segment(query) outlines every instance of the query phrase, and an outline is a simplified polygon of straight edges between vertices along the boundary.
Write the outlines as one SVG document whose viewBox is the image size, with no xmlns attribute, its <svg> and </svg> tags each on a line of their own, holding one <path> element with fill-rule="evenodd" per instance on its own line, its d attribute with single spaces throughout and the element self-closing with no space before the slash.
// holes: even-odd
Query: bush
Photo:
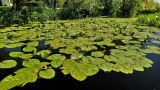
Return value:
<svg viewBox="0 0 160 90">
<path fill-rule="evenodd" d="M 156 13 L 156 14 L 142 15 L 138 17 L 137 22 L 142 23 L 140 24 L 145 24 L 151 26 L 155 26 L 160 27 L 160 13 Z"/>
<path fill-rule="evenodd" d="M 10 6 L 0 6 L 0 24 L 2 24 L 2 20 L 5 14 L 6 13 L 10 11 L 12 7 Z"/>
<path fill-rule="evenodd" d="M 57 18 L 55 14 L 56 10 L 53 9 L 46 6 L 28 6 L 30 7 L 25 6 L 21 12 L 14 12 L 10 11 L 6 12 L 3 12 L 4 16 L 3 14 L 1 18 L 1 23 L 5 26 L 9 26 L 13 24 L 24 24 L 30 22 L 43 22 L 47 20 L 53 20 Z"/>
<path fill-rule="evenodd" d="M 138 12 L 137 12 L 139 7 L 140 1 L 138 0 L 103 0 L 105 1 L 104 4 L 104 14 L 107 15 L 114 17 L 131 17 L 136 16 Z"/>
<path fill-rule="evenodd" d="M 101 15 L 100 7 L 100 3 L 96 0 L 66 0 L 66 2 L 64 4 L 63 9 L 61 9 L 60 16 L 61 19 L 71 19 L 82 18 L 90 16 L 97 16 Z"/>
</svg>

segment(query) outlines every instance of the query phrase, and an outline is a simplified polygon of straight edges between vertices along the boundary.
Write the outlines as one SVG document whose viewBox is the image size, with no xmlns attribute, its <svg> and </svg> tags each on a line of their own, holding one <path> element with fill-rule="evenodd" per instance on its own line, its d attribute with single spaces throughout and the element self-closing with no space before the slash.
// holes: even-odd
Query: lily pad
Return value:
<svg viewBox="0 0 160 90">
<path fill-rule="evenodd" d="M 25 53 L 21 52 L 11 52 L 9 55 L 12 57 L 17 58 Z"/>
<path fill-rule="evenodd" d="M 0 43 L 0 48 L 4 48 L 5 46 L 5 44 L 4 43 Z"/>
<path fill-rule="evenodd" d="M 27 47 L 23 48 L 24 53 L 25 52 L 29 52 L 36 51 L 38 49 L 31 47 Z"/>
<path fill-rule="evenodd" d="M 23 61 L 22 65 L 26 67 L 35 67 L 39 65 L 40 63 L 41 62 L 37 59 L 30 59 L 26 61 Z"/>
<path fill-rule="evenodd" d="M 74 53 L 71 55 L 71 59 L 78 60 L 76 59 L 81 59 L 83 56 L 83 54 L 79 53 Z"/>
<path fill-rule="evenodd" d="M 14 87 L 27 84 L 27 83 L 31 83 L 35 82 L 38 78 L 37 74 L 38 70 L 37 68 L 23 68 L 21 69 L 17 71 L 16 71 L 14 76 L 12 75 L 10 75 L 4 78 L 0 83 L 1 90 L 5 90 L 12 89 Z"/>
<path fill-rule="evenodd" d="M 42 78 L 46 79 L 50 79 L 54 77 L 55 75 L 55 71 L 52 69 L 45 69 L 47 70 L 43 70 L 39 72 L 39 76 Z"/>
<path fill-rule="evenodd" d="M 4 46 L 7 48 L 15 48 L 20 47 L 26 44 L 22 43 L 17 43 L 15 44 L 9 44 Z"/>
<path fill-rule="evenodd" d="M 16 66 L 17 64 L 18 63 L 14 60 L 5 60 L 1 62 L 0 63 L 0 68 L 11 68 Z"/>
<path fill-rule="evenodd" d="M 31 42 L 27 43 L 27 46 L 30 47 L 35 47 L 39 45 L 39 42 L 33 41 L 35 42 Z"/>
<path fill-rule="evenodd" d="M 18 57 L 24 59 L 29 59 L 33 57 L 33 54 L 23 54 Z"/>
<path fill-rule="evenodd" d="M 71 74 L 72 77 L 80 81 L 82 81 L 86 79 L 88 77 L 86 76 L 91 76 L 96 74 L 99 70 L 98 67 L 92 64 L 84 63 L 86 62 L 81 62 L 79 63 L 74 60 L 70 59 L 69 60 L 65 60 L 63 64 L 62 71 L 64 74 Z"/>
<path fill-rule="evenodd" d="M 42 50 L 38 52 L 37 51 L 36 55 L 41 55 L 42 58 L 46 59 L 49 55 L 51 52 L 50 50 Z"/>
<path fill-rule="evenodd" d="M 66 58 L 66 57 L 60 54 L 55 54 L 50 56 L 46 59 L 51 60 L 60 60 L 64 61 Z"/>
<path fill-rule="evenodd" d="M 92 52 L 91 55 L 95 57 L 103 57 L 104 55 L 105 54 L 101 51 L 95 51 L 97 52 Z"/>
</svg>

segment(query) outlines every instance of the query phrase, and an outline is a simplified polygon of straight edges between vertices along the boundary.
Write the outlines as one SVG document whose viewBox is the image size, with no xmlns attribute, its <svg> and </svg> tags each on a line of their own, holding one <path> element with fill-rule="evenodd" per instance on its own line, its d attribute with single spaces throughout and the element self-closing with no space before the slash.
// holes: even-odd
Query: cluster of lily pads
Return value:
<svg viewBox="0 0 160 90">
<path fill-rule="evenodd" d="M 152 66 L 153 62 L 146 57 L 146 53 L 160 53 L 160 48 L 155 46 L 145 46 L 144 42 L 148 42 L 155 32 L 159 32 L 157 28 L 136 25 L 124 19 L 116 20 L 110 20 L 103 18 L 92 18 L 88 19 L 77 20 L 67 21 L 49 21 L 42 23 L 34 22 L 21 26 L 14 25 L 11 27 L 0 29 L 0 50 L 5 49 L 13 49 L 19 47 L 22 49 L 19 51 L 9 52 L 9 60 L 0 58 L 0 74 L 1 70 L 11 68 L 18 67 L 17 63 L 21 64 L 21 68 L 12 74 L 5 77 L 0 83 L 1 90 L 7 90 L 17 86 L 22 86 L 28 83 L 33 83 L 39 78 L 50 79 L 54 78 L 56 69 L 60 69 L 64 75 L 70 74 L 74 78 L 77 80 L 82 81 L 86 79 L 89 76 L 95 75 L 99 70 L 103 70 L 105 72 L 109 72 L 113 71 L 120 72 L 127 74 L 131 74 L 134 70 L 137 71 L 144 71 L 144 68 L 148 68 Z M 153 37 L 158 38 L 159 37 Z M 41 42 L 44 41 L 44 43 Z"/>
</svg>

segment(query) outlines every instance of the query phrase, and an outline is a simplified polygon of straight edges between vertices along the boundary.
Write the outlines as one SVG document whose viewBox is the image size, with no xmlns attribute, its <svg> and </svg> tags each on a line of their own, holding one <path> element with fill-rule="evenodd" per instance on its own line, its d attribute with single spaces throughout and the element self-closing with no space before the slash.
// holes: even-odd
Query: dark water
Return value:
<svg viewBox="0 0 160 90">
<path fill-rule="evenodd" d="M 160 90 L 160 55 L 154 54 L 149 54 L 148 53 L 147 58 L 151 59 L 154 63 L 152 68 L 147 69 L 146 68 L 144 72 L 134 72 L 134 74 L 127 75 L 122 73 L 113 72 L 109 73 L 105 73 L 101 71 L 97 74 L 93 76 L 89 77 L 84 81 L 83 82 L 77 81 L 70 76 L 71 75 L 64 76 L 58 69 L 55 78 L 51 79 L 52 80 L 39 79 L 37 82 L 25 85 L 24 87 L 18 87 L 11 89 L 14 90 L 64 90 L 62 89 L 69 90 Z M 6 49 L 7 52 L 14 51 L 14 50 L 19 51 L 22 49 L 20 48 L 16 48 L 18 49 Z M 160 44 L 149 43 L 145 43 L 148 45 L 152 45 L 159 46 L 160 48 Z M 9 70 L 8 72 L 10 72 Z"/>
<path fill-rule="evenodd" d="M 64 89 L 71 90 L 160 90 L 160 55 L 152 54 L 148 54 L 150 55 L 146 56 L 154 61 L 153 67 L 149 69 L 145 69 L 145 71 L 143 72 L 136 72 L 133 74 L 128 75 L 120 73 L 113 72 L 109 73 L 100 72 L 94 76 L 88 77 L 85 81 L 81 82 L 75 80 L 71 77 L 68 75 L 69 76 L 64 76 L 64 75 L 60 73 L 56 74 L 56 76 L 54 79 L 50 80 L 39 79 L 36 83 L 28 84 L 22 88 L 15 88 L 12 90 L 60 90 Z"/>
</svg>

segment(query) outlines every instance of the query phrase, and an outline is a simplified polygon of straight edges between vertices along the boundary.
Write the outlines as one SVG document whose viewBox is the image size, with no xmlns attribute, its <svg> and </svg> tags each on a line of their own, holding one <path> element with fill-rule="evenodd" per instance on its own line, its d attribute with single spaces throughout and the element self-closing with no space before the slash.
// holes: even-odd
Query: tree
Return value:
<svg viewBox="0 0 160 90">
<path fill-rule="evenodd" d="M 23 6 L 27 3 L 27 0 L 13 0 L 13 4 L 12 11 L 21 11 Z"/>
<path fill-rule="evenodd" d="M 152 10 L 156 9 L 156 5 L 155 0 L 143 0 L 143 3 L 141 5 L 143 10 Z"/>
</svg>

